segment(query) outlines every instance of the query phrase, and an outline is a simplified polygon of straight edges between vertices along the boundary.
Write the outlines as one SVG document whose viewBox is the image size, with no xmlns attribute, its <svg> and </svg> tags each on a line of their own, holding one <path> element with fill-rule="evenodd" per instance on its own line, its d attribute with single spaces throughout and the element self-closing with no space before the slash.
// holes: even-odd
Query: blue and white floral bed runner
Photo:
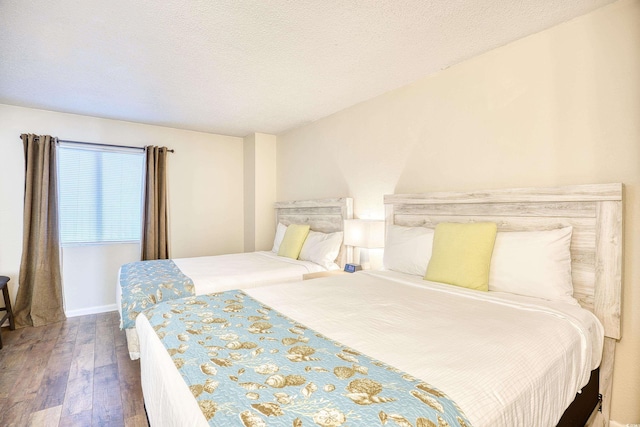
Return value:
<svg viewBox="0 0 640 427">
<path fill-rule="evenodd" d="M 122 329 L 134 328 L 137 315 L 144 310 L 162 301 L 195 295 L 195 289 L 192 280 L 181 271 L 172 260 L 154 260 L 129 263 L 122 266 L 120 270 L 121 302 Z"/>
<path fill-rule="evenodd" d="M 459 427 L 471 426 L 469 421 L 456 404 L 443 393 L 426 383 L 394 368 L 360 353 L 311 330 L 243 293 L 238 290 L 162 302 L 144 312 L 194 396 L 210 425 L 257 427 L 271 425 L 301 427 L 306 426 L 336 427 L 341 426 Z"/>
</svg>

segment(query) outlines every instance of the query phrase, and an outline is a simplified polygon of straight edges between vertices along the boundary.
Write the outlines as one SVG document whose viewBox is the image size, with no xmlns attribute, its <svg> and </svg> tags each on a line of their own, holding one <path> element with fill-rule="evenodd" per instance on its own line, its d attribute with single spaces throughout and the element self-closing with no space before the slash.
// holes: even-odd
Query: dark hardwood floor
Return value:
<svg viewBox="0 0 640 427">
<path fill-rule="evenodd" d="M 0 352 L 0 426 L 132 426 L 147 426 L 140 383 L 139 361 L 131 361 L 128 356 L 125 333 L 119 330 L 117 311 L 71 318 L 65 321 L 43 327 L 18 329 L 14 331 L 2 327 L 2 340 L 4 347 Z"/>
</svg>

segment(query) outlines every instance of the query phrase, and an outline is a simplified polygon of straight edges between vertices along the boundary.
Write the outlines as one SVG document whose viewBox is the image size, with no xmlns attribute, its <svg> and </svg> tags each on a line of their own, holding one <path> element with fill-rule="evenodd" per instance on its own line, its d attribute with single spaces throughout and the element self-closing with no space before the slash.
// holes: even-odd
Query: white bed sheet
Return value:
<svg viewBox="0 0 640 427">
<path fill-rule="evenodd" d="M 269 251 L 259 251 L 255 252 L 230 254 L 213 256 L 172 259 L 180 270 L 193 281 L 196 295 L 218 292 L 241 288 L 246 289 L 278 283 L 282 283 L 301 280 L 304 274 L 328 270 L 326 268 L 310 261 L 296 260 L 281 256 Z M 128 346 L 131 360 L 139 359 L 139 347 L 138 338 L 134 328 L 126 330 Z M 118 275 L 118 281 L 116 295 L 118 309 L 122 319 L 121 304 L 121 295 L 122 291 Z M 333 269 L 339 269 L 336 264 Z"/>
<path fill-rule="evenodd" d="M 441 389 L 457 402 L 474 426 L 554 426 L 576 394 L 588 381 L 590 371 L 599 365 L 603 339 L 603 327 L 593 314 L 577 306 L 500 293 L 484 293 L 424 281 L 415 277 L 392 272 L 368 272 L 246 290 L 247 294 L 313 329 L 368 355 L 392 365 Z M 152 426 L 207 425 L 194 399 L 145 316 L 139 316 L 136 325 L 141 341 L 142 358 L 141 362 L 142 386 Z"/>
</svg>

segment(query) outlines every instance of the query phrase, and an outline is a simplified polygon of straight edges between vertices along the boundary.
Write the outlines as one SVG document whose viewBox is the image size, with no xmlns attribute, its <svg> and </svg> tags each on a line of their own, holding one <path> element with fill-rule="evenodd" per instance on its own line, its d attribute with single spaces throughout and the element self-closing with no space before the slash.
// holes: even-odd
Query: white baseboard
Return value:
<svg viewBox="0 0 640 427">
<path fill-rule="evenodd" d="M 85 315 L 101 313 L 114 311 L 118 311 L 118 304 L 108 304 L 110 305 L 97 306 L 80 309 L 65 311 L 66 317 L 75 317 Z"/>
<path fill-rule="evenodd" d="M 609 427 L 636 427 L 640 426 L 640 422 L 639 424 L 623 424 L 613 420 L 610 420 Z"/>
</svg>

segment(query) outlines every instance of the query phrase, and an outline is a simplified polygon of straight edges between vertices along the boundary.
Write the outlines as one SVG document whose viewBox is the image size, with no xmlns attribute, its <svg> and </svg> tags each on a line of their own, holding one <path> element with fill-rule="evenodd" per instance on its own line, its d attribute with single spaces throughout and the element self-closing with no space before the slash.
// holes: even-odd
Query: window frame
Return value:
<svg viewBox="0 0 640 427">
<path fill-rule="evenodd" d="M 59 244 L 61 247 L 82 246 L 97 246 L 127 244 L 141 244 L 143 239 L 144 221 L 143 217 L 144 213 L 146 178 L 146 157 L 144 148 L 130 147 L 102 144 L 86 143 L 70 141 L 58 141 L 56 148 L 56 176 L 57 184 L 58 212 Z M 61 176 L 60 159 L 60 149 L 68 149 L 125 154 L 134 154 L 142 157 L 141 161 L 140 198 L 140 209 L 139 213 L 140 223 L 139 233 L 137 239 L 125 240 L 94 240 L 78 241 L 72 242 L 63 240 L 62 229 L 62 211 L 60 207 Z M 103 198 L 99 199 L 100 207 Z"/>
</svg>

